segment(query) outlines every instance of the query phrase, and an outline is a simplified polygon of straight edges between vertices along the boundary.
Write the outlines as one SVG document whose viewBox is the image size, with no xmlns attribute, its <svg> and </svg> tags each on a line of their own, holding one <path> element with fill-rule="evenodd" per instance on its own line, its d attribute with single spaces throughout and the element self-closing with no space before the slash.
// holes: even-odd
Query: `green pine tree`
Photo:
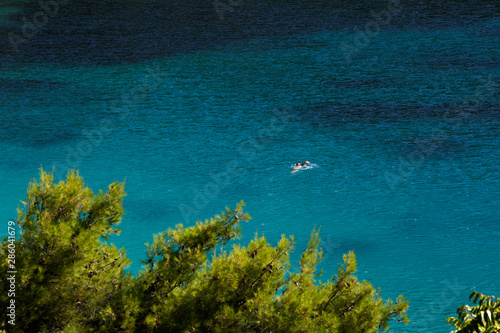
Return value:
<svg viewBox="0 0 500 333">
<path fill-rule="evenodd" d="M 5 316 L 0 329 L 19 332 L 314 332 L 362 333 L 387 330 L 392 319 L 406 323 L 408 303 L 402 296 L 395 302 L 384 300 L 371 284 L 355 278 L 356 264 L 354 253 L 346 254 L 337 274 L 324 283 L 316 279 L 323 273 L 316 268 L 322 259 L 319 231 L 313 230 L 308 246 L 303 252 L 297 270 L 291 267 L 290 254 L 294 249 L 294 238 L 283 236 L 276 246 L 269 244 L 266 238 L 257 235 L 246 247 L 229 242 L 240 237 L 240 223 L 251 219 L 243 210 L 243 203 L 238 204 L 234 210 L 227 209 L 220 215 L 190 227 L 180 225 L 154 236 L 153 244 L 147 244 L 147 254 L 142 271 L 136 276 L 125 273 L 124 268 L 130 263 L 123 250 L 105 242 L 108 236 L 120 232 L 116 227 L 123 214 L 124 183 L 112 183 L 106 192 L 95 194 L 85 186 L 83 180 L 76 171 L 70 172 L 64 182 L 54 183 L 53 175 L 41 170 L 40 180 L 33 180 L 29 187 L 27 200 L 19 211 L 17 222 L 21 236 L 15 241 L 18 278 L 16 289 L 16 326 L 9 325 Z M 0 270 L 8 271 L 8 241 L 5 237 L 0 248 Z M 1 294 L 0 305 L 5 309 L 9 301 L 6 294 Z M 5 289 L 9 283 L 2 275 L 1 285 Z"/>
<path fill-rule="evenodd" d="M 16 285 L 16 326 L 9 329 L 21 332 L 43 332 L 50 331 L 84 332 L 87 326 L 105 320 L 111 301 L 123 291 L 121 287 L 126 276 L 123 269 L 130 261 L 125 257 L 125 252 L 105 242 L 109 235 L 120 232 L 115 227 L 120 221 L 123 214 L 122 201 L 124 194 L 124 184 L 115 183 L 110 185 L 108 191 L 95 194 L 84 186 L 83 179 L 75 172 L 69 173 L 65 182 L 54 184 L 52 175 L 42 171 L 39 181 L 35 180 L 30 184 L 24 209 L 19 211 L 17 222 L 20 230 L 20 238 L 15 241 L 17 278 Z M 0 252 L 0 268 L 3 272 L 7 271 L 7 242 L 3 240 Z M 7 296 L 3 292 L 0 299 L 3 309 L 7 301 Z M 4 289 L 8 281 L 2 278 L 2 282 Z"/>
</svg>

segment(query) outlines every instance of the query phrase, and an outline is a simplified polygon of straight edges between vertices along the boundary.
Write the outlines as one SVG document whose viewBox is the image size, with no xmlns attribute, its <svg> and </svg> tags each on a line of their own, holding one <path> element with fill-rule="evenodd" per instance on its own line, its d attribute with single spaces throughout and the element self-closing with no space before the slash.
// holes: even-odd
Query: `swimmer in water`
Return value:
<svg viewBox="0 0 500 333">
<path fill-rule="evenodd" d="M 302 163 L 296 163 L 294 166 L 294 170 L 290 173 L 294 173 L 299 171 L 299 167 L 300 168 L 310 163 L 309 161 L 306 161 Z"/>
<path fill-rule="evenodd" d="M 296 168 L 300 167 L 305 166 L 305 165 L 311 163 L 308 161 L 306 161 L 302 163 L 296 163 L 295 166 Z"/>
</svg>

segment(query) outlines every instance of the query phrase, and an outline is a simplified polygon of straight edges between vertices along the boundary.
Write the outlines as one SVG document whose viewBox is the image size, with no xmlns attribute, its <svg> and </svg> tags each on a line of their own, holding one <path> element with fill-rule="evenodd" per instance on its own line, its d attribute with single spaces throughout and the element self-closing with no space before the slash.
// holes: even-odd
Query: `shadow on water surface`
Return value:
<svg viewBox="0 0 500 333">
<path fill-rule="evenodd" d="M 344 121 L 363 120 L 378 120 L 382 121 L 387 120 L 403 121 L 421 118 L 444 118 L 452 112 L 456 105 L 446 104 L 393 104 L 369 104 L 363 103 L 357 104 L 344 102 L 325 102 L 303 107 L 299 111 L 301 115 L 301 119 L 308 122 L 315 121 L 321 127 L 334 126 Z M 485 102 L 476 110 L 468 115 L 468 119 L 500 116 L 500 104 L 493 102 Z"/>
<path fill-rule="evenodd" d="M 355 26 L 374 20 L 369 11 L 383 11 L 387 6 L 387 2 L 367 0 L 354 2 L 348 1 L 333 2 L 324 0 L 304 1 L 252 1 L 242 0 L 222 13 L 215 6 L 216 1 L 151 1 L 138 3 L 133 1 L 100 1 L 74 0 L 61 7 L 27 42 L 19 45 L 19 53 L 14 52 L 7 34 L 14 32 L 21 36 L 23 17 L 30 17 L 40 11 L 40 5 L 35 1 L 24 6 L 18 5 L 21 11 L 3 16 L 4 25 L 0 27 L 0 54 L 10 54 L 2 62 L 20 59 L 35 61 L 87 65 L 129 63 L 196 51 L 245 39 L 301 34 L 332 29 L 348 30 L 351 34 Z M 385 29 L 404 28 L 431 29 L 444 26 L 470 23 L 481 18 L 495 16 L 498 5 L 490 1 L 451 1 L 438 4 L 429 1 L 407 2 L 401 0 L 402 10 Z"/>
<path fill-rule="evenodd" d="M 0 83 L 0 98 L 4 99 L 0 105 L 0 141 L 10 144 L 39 148 L 55 146 L 74 141 L 82 137 L 82 130 L 94 127 L 96 122 L 105 117 L 109 117 L 104 110 L 100 112 L 93 112 L 91 100 L 97 99 L 102 100 L 106 98 L 107 91 L 75 85 L 71 83 L 39 79 L 25 79 L 1 78 Z"/>
<path fill-rule="evenodd" d="M 1 121 L 3 117 L 0 117 L 0 141 L 5 143 L 18 145 L 35 148 L 42 148 L 59 145 L 77 140 L 81 135 L 81 128 L 76 125 L 72 125 L 64 122 L 54 122 L 49 119 L 43 119 L 39 116 L 32 116 L 20 117 L 18 116 L 14 118 L 9 117 L 9 121 Z"/>
<path fill-rule="evenodd" d="M 310 127 L 314 130 L 320 130 L 332 133 L 332 140 L 351 140 L 371 146 L 379 152 L 397 156 L 407 156 L 413 152 L 421 150 L 422 145 L 426 150 L 426 158 L 437 160 L 457 158 L 466 154 L 477 150 L 476 142 L 481 138 L 496 136 L 496 125 L 500 116 L 500 104 L 494 101 L 482 104 L 458 122 L 452 120 L 457 118 L 453 105 L 439 104 L 424 105 L 412 104 L 372 104 L 374 105 L 334 102 L 320 103 L 298 109 L 296 120 Z M 422 126 L 414 126 L 416 121 Z M 372 130 L 377 127 L 377 131 Z"/>
<path fill-rule="evenodd" d="M 20 91 L 40 91 L 42 92 L 52 90 L 50 89 L 66 88 L 67 84 L 60 82 L 56 82 L 44 80 L 18 79 L 2 78 L 0 81 L 0 92 L 5 93 L 14 93 Z"/>
</svg>

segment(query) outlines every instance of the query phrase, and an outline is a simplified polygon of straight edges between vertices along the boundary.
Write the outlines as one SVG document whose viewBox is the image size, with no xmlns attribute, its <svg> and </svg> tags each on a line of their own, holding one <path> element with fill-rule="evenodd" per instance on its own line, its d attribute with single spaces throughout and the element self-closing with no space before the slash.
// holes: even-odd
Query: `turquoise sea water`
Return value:
<svg viewBox="0 0 500 333">
<path fill-rule="evenodd" d="M 365 2 L 356 7 L 345 5 L 340 9 L 320 4 L 312 9 L 242 5 L 221 20 L 211 5 L 207 21 L 201 8 L 192 18 L 189 11 L 177 8 L 178 17 L 165 10 L 169 6 L 158 2 L 143 7 L 97 6 L 84 12 L 80 4 L 67 5 L 17 52 L 3 52 L 0 79 L 0 215 L 4 221 L 15 218 L 19 201 L 25 198 L 27 185 L 40 168 L 54 169 L 59 180 L 69 168 L 77 167 L 93 190 L 104 189 L 110 182 L 126 180 L 127 197 L 121 235 L 112 241 L 126 249 L 136 273 L 152 235 L 180 223 L 191 225 L 243 200 L 253 220 L 243 226 L 243 244 L 259 232 L 275 243 L 283 233 L 297 236 L 297 255 L 306 245 L 313 227 L 320 226 L 325 254 L 325 277 L 334 273 L 344 253 L 354 249 L 358 259 L 358 276 L 382 288 L 382 296 L 394 298 L 403 293 L 410 301 L 411 325 L 392 325 L 393 332 L 446 332 L 451 329 L 443 321 L 467 300 L 471 291 L 500 295 L 500 170 L 500 116 L 498 92 L 500 69 L 500 15 L 495 5 L 450 3 L 442 8 L 407 6 L 368 40 L 355 39 L 368 23 L 376 21 L 369 11 L 381 12 L 387 5 L 381 2 Z M 23 31 L 15 17 L 4 21 L 4 31 Z M 309 160 L 315 167 L 292 174 L 292 164 Z M 358 48 L 346 58 L 346 47 Z M 39 9 L 27 8 L 27 15 Z"/>
</svg>

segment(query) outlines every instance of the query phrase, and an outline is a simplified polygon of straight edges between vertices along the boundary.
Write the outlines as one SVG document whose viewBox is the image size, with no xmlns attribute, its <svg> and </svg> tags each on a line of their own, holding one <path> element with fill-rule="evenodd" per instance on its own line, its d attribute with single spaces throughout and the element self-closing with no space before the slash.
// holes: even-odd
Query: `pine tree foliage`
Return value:
<svg viewBox="0 0 500 333">
<path fill-rule="evenodd" d="M 16 289 L 16 300 L 19 304 L 16 309 L 17 322 L 15 329 L 22 332 L 54 331 L 63 329 L 76 331 L 101 319 L 111 301 L 120 291 L 120 284 L 124 277 L 123 266 L 130 264 L 123 251 L 100 240 L 119 232 L 115 227 L 123 216 L 122 201 L 124 194 L 124 184 L 115 183 L 110 185 L 108 191 L 95 194 L 84 186 L 83 179 L 74 171 L 68 174 L 66 181 L 55 185 L 52 175 L 42 171 L 39 181 L 35 180 L 30 184 L 23 211 L 19 209 L 17 223 L 20 230 L 20 237 L 16 242 L 16 268 L 19 274 Z M 2 271 L 7 271 L 7 242 L 3 241 L 0 252 Z M 0 299 L 3 306 L 7 301 L 6 296 L 3 292 Z M 7 281 L 2 280 L 2 284 L 6 286 Z"/>
<path fill-rule="evenodd" d="M 450 317 L 445 321 L 457 329 L 450 333 L 472 333 L 477 332 L 492 333 L 496 333 L 500 332 L 500 299 L 493 296 L 487 296 L 474 291 L 469 298 L 474 304 L 479 303 L 475 306 L 462 305 L 457 309 L 458 318 Z"/>
<path fill-rule="evenodd" d="M 295 245 L 293 236 L 285 236 L 274 246 L 258 233 L 246 247 L 235 243 L 241 232 L 240 223 L 250 220 L 250 216 L 243 212 L 243 203 L 238 204 L 234 210 L 227 209 L 219 215 L 190 227 L 180 225 L 154 236 L 153 243 L 147 245 L 147 255 L 141 272 L 134 277 L 123 269 L 130 263 L 123 250 L 105 242 L 108 236 L 120 232 L 116 227 L 123 214 L 124 183 L 112 183 L 106 192 L 95 194 L 85 186 L 83 180 L 76 171 L 69 173 L 65 181 L 55 184 L 52 175 L 41 170 L 40 180 L 33 180 L 29 186 L 27 200 L 19 211 L 20 238 L 16 240 L 17 268 L 20 280 L 17 286 L 16 299 L 23 304 L 17 307 L 18 324 L 8 331 L 29 332 L 313 332 L 363 333 L 387 330 L 392 320 L 407 323 L 408 302 L 401 296 L 394 302 L 382 299 L 372 285 L 355 277 L 356 263 L 354 252 L 344 255 L 344 261 L 334 276 L 326 281 L 317 279 L 324 273 L 316 269 L 323 259 L 318 229 L 313 230 L 308 246 L 302 253 L 298 267 L 292 268 L 290 257 Z M 7 272 L 7 242 L 4 238 L 0 251 L 0 268 Z M 0 306 L 6 308 L 8 299 L 3 293 L 0 297 Z M 7 320 L 0 322 L 0 329 L 7 329 Z M 9 283 L 2 277 L 1 283 L 5 288 Z"/>
</svg>

